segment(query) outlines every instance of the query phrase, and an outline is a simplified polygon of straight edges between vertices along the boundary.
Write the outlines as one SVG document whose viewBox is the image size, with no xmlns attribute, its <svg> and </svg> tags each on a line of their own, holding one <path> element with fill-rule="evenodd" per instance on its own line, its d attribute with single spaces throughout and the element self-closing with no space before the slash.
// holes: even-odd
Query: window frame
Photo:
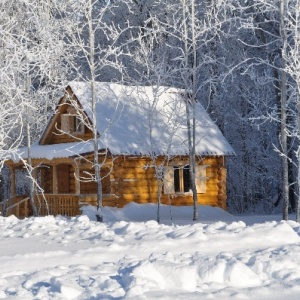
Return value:
<svg viewBox="0 0 300 300">
<path fill-rule="evenodd" d="M 78 115 L 73 113 L 64 113 L 66 114 L 61 114 L 61 131 L 64 133 L 76 135 L 84 134 L 85 132 L 85 128 L 84 124 Z"/>
<path fill-rule="evenodd" d="M 175 165 L 173 166 L 174 172 L 174 193 L 179 194 L 184 194 L 191 193 L 190 172 L 190 166 L 188 165 Z M 188 188 L 185 187 L 187 186 Z"/>
<path fill-rule="evenodd" d="M 72 116 L 72 121 L 70 123 L 71 127 L 72 125 L 72 129 L 71 133 L 80 134 L 84 134 L 84 125 L 82 121 L 79 117 L 78 115 L 72 115 L 74 114 L 70 115 L 71 118 Z"/>
<path fill-rule="evenodd" d="M 182 180 L 181 187 L 179 191 L 176 191 L 175 184 L 175 179 L 174 181 L 175 176 L 174 167 L 182 170 L 182 174 L 185 166 L 189 165 L 185 163 L 180 164 L 176 163 L 178 164 L 172 164 L 164 167 L 164 194 L 169 195 L 191 195 L 192 193 L 191 188 L 188 192 L 184 192 L 182 188 L 184 184 L 183 175 L 182 176 Z M 205 194 L 206 192 L 207 179 L 206 172 L 208 165 L 197 165 L 196 168 L 196 180 L 197 194 Z"/>
</svg>

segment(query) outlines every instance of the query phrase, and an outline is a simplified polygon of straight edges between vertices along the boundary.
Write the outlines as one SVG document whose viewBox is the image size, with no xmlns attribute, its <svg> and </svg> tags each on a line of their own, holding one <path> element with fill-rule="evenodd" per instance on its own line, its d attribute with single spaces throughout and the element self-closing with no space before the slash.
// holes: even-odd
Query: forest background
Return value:
<svg viewBox="0 0 300 300">
<path fill-rule="evenodd" d="M 194 98 L 204 106 L 235 150 L 236 156 L 227 158 L 228 176 L 228 210 L 237 213 L 250 212 L 269 213 L 283 211 L 283 219 L 287 212 L 297 209 L 300 181 L 300 152 L 299 148 L 300 128 L 300 0 L 135 0 L 0 0 L 0 168 L 1 172 L 0 201 L 8 197 L 9 184 L 8 171 L 2 166 L 9 153 L 21 145 L 31 143 L 39 138 L 67 84 L 72 80 L 89 81 L 93 73 L 97 81 L 116 82 L 124 84 L 170 86 L 192 90 Z M 92 25 L 94 42 L 92 40 L 88 27 Z M 93 58 L 95 69 L 91 70 L 90 59 Z"/>
</svg>

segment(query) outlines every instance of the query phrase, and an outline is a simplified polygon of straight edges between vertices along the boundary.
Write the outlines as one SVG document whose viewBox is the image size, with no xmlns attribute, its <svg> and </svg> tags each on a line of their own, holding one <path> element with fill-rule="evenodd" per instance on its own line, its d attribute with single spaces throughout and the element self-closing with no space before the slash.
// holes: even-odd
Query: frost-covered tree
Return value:
<svg viewBox="0 0 300 300">
<path fill-rule="evenodd" d="M 0 88 L 0 103 L 1 107 L 0 118 L 0 171 L 7 156 L 8 152 L 12 151 L 18 147 L 22 139 L 20 134 L 19 125 L 21 124 L 20 111 L 20 107 L 17 96 L 16 88 L 17 86 L 15 80 L 16 66 L 15 59 L 18 55 L 16 45 L 16 40 L 12 30 L 16 25 L 7 13 L 7 7 L 9 7 L 9 1 L 3 1 L 0 5 L 0 54 L 1 58 L 0 63 L 0 79 L 1 83 Z"/>
<path fill-rule="evenodd" d="M 27 175 L 30 179 L 28 189 L 31 205 L 36 216 L 39 212 L 35 205 L 34 200 L 35 189 L 39 187 L 34 174 L 35 172 L 31 162 L 31 143 L 38 138 L 42 131 L 50 114 L 54 112 L 54 106 L 53 101 L 58 94 L 58 89 L 65 84 L 64 60 L 68 57 L 65 50 L 66 49 L 62 34 L 62 25 L 56 5 L 59 2 L 46 0 L 40 1 L 35 0 L 29 1 L 15 0 L 17 1 L 1 1 L 3 11 L 7 17 L 4 23 L 7 29 L 6 36 L 10 36 L 10 41 L 5 41 L 6 47 L 2 48 L 5 53 L 6 62 L 9 62 L 9 73 L 0 72 L 2 76 L 9 80 L 6 89 L 6 100 L 11 109 L 18 113 L 20 117 L 17 129 L 10 128 L 15 132 L 23 135 L 24 139 L 23 144 L 27 146 L 28 152 L 28 158 L 24 163 L 27 170 Z M 8 87 L 10 87 L 10 93 L 7 93 Z M 13 104 L 17 102 L 17 106 Z"/>
<path fill-rule="evenodd" d="M 148 19 L 148 23 L 151 23 L 151 26 L 141 27 L 140 33 L 135 40 L 137 45 L 134 55 L 135 63 L 143 67 L 135 69 L 135 73 L 140 72 L 140 76 L 135 81 L 133 78 L 127 79 L 135 85 L 136 85 L 141 98 L 138 104 L 144 111 L 146 121 L 147 133 L 147 139 L 149 143 L 149 155 L 151 159 L 151 163 L 145 167 L 150 168 L 154 168 L 157 185 L 157 222 L 160 223 L 160 212 L 162 192 L 166 177 L 165 171 L 172 157 L 171 151 L 172 149 L 172 142 L 177 129 L 180 125 L 180 120 L 175 112 L 179 111 L 180 102 L 178 100 L 181 95 L 174 95 L 173 101 L 162 101 L 161 96 L 167 92 L 169 88 L 165 85 L 169 78 L 171 70 L 166 62 L 168 58 L 167 50 L 163 45 L 162 41 L 164 38 L 156 19 Z M 157 152 L 161 144 L 166 144 L 165 135 L 157 132 L 157 126 L 160 126 L 161 118 L 169 124 L 168 128 L 173 128 L 168 132 L 167 145 L 163 156 Z"/>
<path fill-rule="evenodd" d="M 229 162 L 229 174 L 236 178 L 229 182 L 229 197 L 236 200 L 230 203 L 239 206 L 238 210 L 261 209 L 272 211 L 277 208 L 280 201 L 284 197 L 282 181 L 283 173 L 278 172 L 279 158 L 277 149 L 282 152 L 280 126 L 284 123 L 280 122 L 281 115 L 281 72 L 282 68 L 281 49 L 279 2 L 253 0 L 255 1 L 232 1 L 228 2 L 227 18 L 231 19 L 229 27 L 224 31 L 226 39 L 222 39 L 222 44 L 218 44 L 224 54 L 224 64 L 228 70 L 222 82 L 222 95 L 226 109 L 224 130 L 227 137 L 233 135 L 237 137 L 231 141 L 238 155 L 235 159 Z M 239 118 L 233 118 L 234 114 Z M 271 150 L 273 146 L 273 154 Z"/>
<path fill-rule="evenodd" d="M 198 201 L 197 196 L 195 168 L 196 164 L 195 145 L 196 141 L 195 132 L 195 118 L 196 110 L 195 105 L 197 101 L 204 103 L 203 96 L 209 97 L 208 89 L 213 85 L 213 79 L 204 76 L 209 76 L 212 64 L 216 63 L 210 50 L 211 46 L 210 41 L 218 38 L 222 11 L 222 6 L 217 7 L 209 1 L 200 4 L 193 0 L 180 0 L 172 3 L 172 10 L 173 14 L 165 21 L 166 34 L 170 36 L 173 43 L 170 42 L 168 46 L 173 48 L 172 58 L 173 62 L 173 76 L 172 84 L 179 87 L 183 88 L 185 92 L 186 116 L 188 134 L 189 156 L 191 187 L 193 195 L 194 210 L 193 211 L 193 220 L 197 220 L 198 216 L 197 205 Z"/>
<path fill-rule="evenodd" d="M 293 113 L 297 108 L 297 91 L 297 80 L 296 75 L 297 71 L 297 55 L 293 55 L 297 49 L 297 32 L 299 29 L 297 22 L 297 15 L 298 5 L 297 1 L 280 0 L 276 1 L 271 1 L 253 0 L 255 1 L 239 3 L 240 1 L 235 2 L 235 11 L 239 11 L 241 25 L 249 37 L 251 33 L 254 39 L 250 42 L 245 39 L 241 39 L 252 53 L 246 58 L 244 66 L 246 73 L 257 73 L 259 69 L 265 68 L 265 81 L 267 85 L 273 84 L 274 88 L 274 93 L 269 94 L 271 101 L 266 102 L 266 114 L 259 117 L 259 110 L 256 114 L 256 119 L 272 121 L 275 128 L 278 127 L 278 141 L 274 143 L 275 147 L 276 153 L 280 155 L 282 162 L 281 167 L 282 175 L 277 178 L 281 182 L 282 204 L 282 218 L 287 220 L 289 210 L 293 203 L 292 198 L 294 198 L 292 187 L 298 179 L 294 174 L 295 156 L 293 153 L 295 149 L 293 140 L 293 136 L 297 129 L 297 116 Z M 259 106 L 263 99 L 259 99 L 251 102 Z M 264 54 L 257 52 L 256 49 L 262 49 Z"/>
<path fill-rule="evenodd" d="M 291 136 L 296 138 L 297 142 L 297 146 L 295 149 L 295 154 L 293 162 L 297 169 L 296 183 L 298 187 L 296 206 L 296 219 L 299 223 L 299 211 L 300 171 L 300 159 L 299 142 L 300 134 L 299 136 L 300 118 L 299 119 L 300 111 L 300 59 L 299 55 L 300 45 L 300 0 L 282 1 L 280 3 L 280 13 L 281 17 L 280 21 L 281 34 L 283 47 L 282 48 L 282 58 L 283 62 L 282 67 L 282 83 L 281 96 L 284 100 L 285 107 L 291 109 L 289 114 L 292 121 L 288 129 L 287 125 L 281 130 L 284 130 L 286 135 L 290 134 Z M 283 218 L 288 219 L 288 209 L 289 205 L 288 198 L 286 195 L 283 213 Z M 288 107 L 287 100 L 290 102 Z M 284 156 L 286 161 L 288 157 Z"/>
<path fill-rule="evenodd" d="M 93 163 L 94 173 L 91 177 L 91 180 L 97 183 L 97 214 L 96 216 L 98 221 L 103 221 L 103 214 L 102 209 L 103 205 L 102 184 L 100 171 L 103 163 L 99 161 L 98 139 L 101 138 L 102 133 L 97 131 L 97 126 L 96 105 L 97 98 L 96 91 L 96 81 L 103 77 L 103 73 L 116 73 L 121 74 L 121 64 L 118 57 L 122 54 L 118 45 L 120 36 L 123 30 L 118 27 L 112 20 L 114 18 L 113 9 L 118 7 L 121 2 L 117 1 L 116 2 L 91 0 L 86 1 L 76 0 L 71 0 L 65 2 L 65 10 L 70 20 L 72 20 L 72 28 L 70 28 L 67 37 L 69 45 L 76 56 L 76 60 L 72 67 L 76 73 L 76 78 L 89 84 L 91 92 L 90 107 L 92 123 L 82 121 L 93 132 Z"/>
</svg>

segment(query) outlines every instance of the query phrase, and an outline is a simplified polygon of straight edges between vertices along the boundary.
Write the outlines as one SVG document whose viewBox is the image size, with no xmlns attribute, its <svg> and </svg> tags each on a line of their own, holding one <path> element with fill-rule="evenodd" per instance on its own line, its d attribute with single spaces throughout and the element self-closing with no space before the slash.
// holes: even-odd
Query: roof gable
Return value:
<svg viewBox="0 0 300 300">
<path fill-rule="evenodd" d="M 81 104 L 78 100 L 76 96 L 69 85 L 66 89 L 64 96 L 60 99 L 58 104 L 53 115 L 50 119 L 39 141 L 39 145 L 46 145 L 66 143 L 78 142 L 78 140 L 89 140 L 92 135 L 90 129 L 85 126 L 84 130 L 82 135 L 78 136 L 64 132 L 62 125 L 62 115 L 77 115 L 81 114 L 83 118 L 87 124 L 91 124 L 91 122 L 84 111 Z"/>
</svg>

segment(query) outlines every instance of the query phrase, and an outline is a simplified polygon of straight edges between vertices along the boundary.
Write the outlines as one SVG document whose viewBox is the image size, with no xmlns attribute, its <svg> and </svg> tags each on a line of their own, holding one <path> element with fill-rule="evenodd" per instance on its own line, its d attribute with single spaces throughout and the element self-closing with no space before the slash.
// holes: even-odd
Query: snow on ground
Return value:
<svg viewBox="0 0 300 300">
<path fill-rule="evenodd" d="M 108 299 L 273 299 L 300 299 L 300 225 L 292 221 L 285 222 L 276 220 L 256 224 L 257 217 L 235 217 L 217 208 L 199 206 L 200 222 L 194 223 L 190 221 L 192 214 L 192 207 L 174 207 L 162 206 L 162 224 L 156 223 L 156 206 L 131 204 L 122 209 L 113 208 L 105 210 L 105 223 L 98 223 L 90 220 L 87 214 L 92 216 L 90 208 L 86 210 L 87 215 L 72 218 L 56 217 L 31 218 L 20 220 L 14 217 L 0 218 L 0 299 Z"/>
</svg>

